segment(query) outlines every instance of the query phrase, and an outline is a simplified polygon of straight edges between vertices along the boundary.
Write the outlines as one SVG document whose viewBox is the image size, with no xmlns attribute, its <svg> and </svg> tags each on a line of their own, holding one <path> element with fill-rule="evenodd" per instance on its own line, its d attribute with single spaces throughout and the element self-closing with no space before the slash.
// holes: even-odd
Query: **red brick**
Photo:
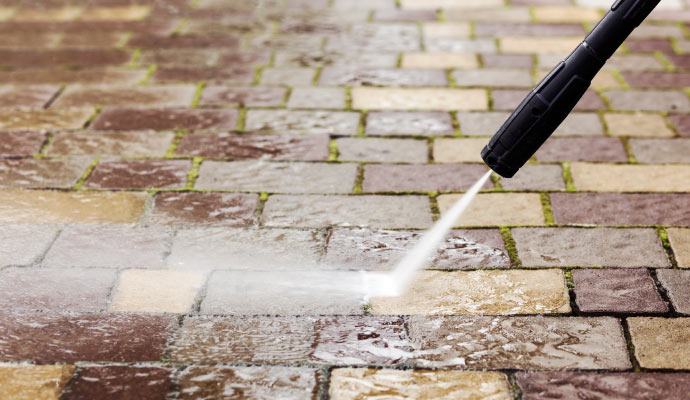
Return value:
<svg viewBox="0 0 690 400">
<path fill-rule="evenodd" d="M 185 160 L 170 160 L 150 159 L 148 160 L 107 160 L 99 163 L 86 182 L 86 187 L 105 189 L 131 189 L 154 188 L 181 188 L 185 186 L 188 172 L 191 167 L 191 161 Z"/>
<path fill-rule="evenodd" d="M 690 73 L 666 72 L 633 71 L 635 72 L 623 72 L 622 75 L 625 80 L 630 86 L 648 88 L 673 88 L 686 86 L 690 86 Z"/>
<path fill-rule="evenodd" d="M 122 50 L 108 49 L 71 49 L 49 50 L 38 51 L 26 49 L 14 50 L 0 49 L 0 65 L 12 67 L 53 67 L 66 65 L 71 66 L 91 66 L 124 65 L 131 59 L 131 53 Z"/>
<path fill-rule="evenodd" d="M 576 302 L 581 312 L 635 313 L 665 313 L 668 309 L 666 303 L 662 300 L 651 277 L 646 269 L 590 269 L 588 270 L 576 270 L 572 271 L 575 286 Z"/>
<path fill-rule="evenodd" d="M 674 126 L 678 133 L 682 136 L 686 136 L 690 137 L 690 115 L 684 114 L 671 114 L 668 118 L 669 120 Z"/>
<path fill-rule="evenodd" d="M 625 149 L 620 139 L 608 137 L 593 137 L 589 138 L 552 138 L 546 141 L 536 153 L 536 157 L 538 161 L 551 162 L 574 161 L 601 162 L 626 162 L 628 159 Z"/>
<path fill-rule="evenodd" d="M 486 168 L 479 164 L 445 164 L 423 165 L 396 165 L 375 164 L 365 166 L 363 192 L 385 192 L 392 191 L 399 192 L 422 191 L 461 191 L 466 190 L 470 187 L 482 176 L 486 173 Z M 487 183 L 483 189 L 490 189 L 493 184 Z"/>
<path fill-rule="evenodd" d="M 258 202 L 259 196 L 255 194 L 213 193 L 181 192 L 163 192 L 155 196 L 153 209 L 149 220 L 157 224 L 188 226 L 188 225 L 201 226 L 231 226 L 236 227 L 252 225 L 254 219 L 254 215 Z"/>
<path fill-rule="evenodd" d="M 101 366 L 90 366 L 79 368 L 68 387 L 63 393 L 60 399 L 69 400 L 86 399 L 117 400 L 133 399 L 148 400 L 164 399 L 168 393 L 172 384 L 171 375 L 175 369 L 167 367 L 129 366 L 105 365 Z"/>
<path fill-rule="evenodd" d="M 622 225 L 655 225 L 690 226 L 690 211 L 687 206 L 690 201 L 690 194 L 628 194 L 606 193 L 560 193 L 550 195 L 555 221 L 564 224 L 591 224 L 617 226 Z"/>
<path fill-rule="evenodd" d="M 167 341 L 177 324 L 176 318 L 172 316 L 125 314 L 89 314 L 15 313 L 1 312 L 0 317 L 0 337 L 5 338 L 0 343 L 0 361 L 9 362 L 30 361 L 40 364 L 87 362 L 151 362 L 160 361 Z"/>
<path fill-rule="evenodd" d="M 329 158 L 329 137 L 325 135 L 290 135 L 284 134 L 268 135 L 222 133 L 218 134 L 188 134 L 184 136 L 176 150 L 175 154 L 216 158 L 294 160 L 310 161 L 325 160 Z"/>
<path fill-rule="evenodd" d="M 45 133 L 40 133 L 36 131 L 26 131 L 6 132 L 0 131 L 0 158 L 5 157 L 23 157 L 38 153 L 46 139 Z"/>
<path fill-rule="evenodd" d="M 144 130 L 148 129 L 159 130 L 193 129 L 200 130 L 210 129 L 229 130 L 236 128 L 238 114 L 237 110 L 226 109 L 222 110 L 182 109 L 148 109 L 126 108 L 106 108 L 97 118 L 92 125 L 92 129 L 103 130 Z"/>
<path fill-rule="evenodd" d="M 233 49 L 238 49 L 241 40 L 237 37 L 219 36 L 197 36 L 189 35 L 167 36 L 154 36 L 141 34 L 134 37 L 128 41 L 128 47 L 148 49 L 175 48 L 196 48 L 194 49 L 217 48 L 226 50 Z"/>
<path fill-rule="evenodd" d="M 659 51 L 666 54 L 674 54 L 674 51 L 669 39 L 636 39 L 633 38 L 626 40 L 625 44 L 631 52 L 636 53 L 642 53 L 646 52 L 653 53 Z"/>
</svg>

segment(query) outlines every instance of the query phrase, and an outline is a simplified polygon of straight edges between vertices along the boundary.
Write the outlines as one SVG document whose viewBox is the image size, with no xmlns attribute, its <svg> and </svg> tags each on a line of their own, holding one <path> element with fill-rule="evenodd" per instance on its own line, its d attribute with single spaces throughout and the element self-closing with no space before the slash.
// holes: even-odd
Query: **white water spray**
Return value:
<svg viewBox="0 0 690 400">
<path fill-rule="evenodd" d="M 399 296 L 405 292 L 417 271 L 424 268 L 430 262 L 430 257 L 451 230 L 453 225 L 466 209 L 473 199 L 489 178 L 492 171 L 488 171 L 485 175 L 476 182 L 445 214 L 429 231 L 425 233 L 417 244 L 404 257 L 390 274 L 379 274 L 367 277 L 367 285 L 371 296 Z"/>
</svg>

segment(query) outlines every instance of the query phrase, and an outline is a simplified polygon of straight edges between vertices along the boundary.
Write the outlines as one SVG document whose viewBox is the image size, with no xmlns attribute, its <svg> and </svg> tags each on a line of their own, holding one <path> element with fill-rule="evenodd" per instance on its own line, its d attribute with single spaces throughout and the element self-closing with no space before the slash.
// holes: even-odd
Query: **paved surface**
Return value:
<svg viewBox="0 0 690 400">
<path fill-rule="evenodd" d="M 387 271 L 485 170 L 478 152 L 528 90 L 581 40 L 611 0 L 270 0 L 256 2 L 241 0 L 0 0 L 0 395 L 3 399 L 316 398 L 416 398 L 529 399 L 539 398 L 686 399 L 690 390 L 690 128 L 690 11 L 681 0 L 663 0 L 659 11 L 634 34 L 597 77 L 576 110 L 516 178 L 490 181 L 405 297 L 360 299 L 360 271 Z"/>
</svg>

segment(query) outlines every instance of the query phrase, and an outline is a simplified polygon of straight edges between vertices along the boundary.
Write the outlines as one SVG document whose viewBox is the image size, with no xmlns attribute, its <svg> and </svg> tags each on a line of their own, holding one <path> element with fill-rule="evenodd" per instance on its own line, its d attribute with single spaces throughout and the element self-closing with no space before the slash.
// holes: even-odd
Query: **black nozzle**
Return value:
<svg viewBox="0 0 690 400">
<path fill-rule="evenodd" d="M 510 178 L 529 160 L 569 114 L 590 86 L 591 81 L 607 61 L 630 34 L 651 12 L 661 0 L 617 0 L 610 10 L 585 39 L 566 59 L 558 64 L 526 97 L 481 152 L 482 158 L 491 169 L 503 177 Z"/>
</svg>

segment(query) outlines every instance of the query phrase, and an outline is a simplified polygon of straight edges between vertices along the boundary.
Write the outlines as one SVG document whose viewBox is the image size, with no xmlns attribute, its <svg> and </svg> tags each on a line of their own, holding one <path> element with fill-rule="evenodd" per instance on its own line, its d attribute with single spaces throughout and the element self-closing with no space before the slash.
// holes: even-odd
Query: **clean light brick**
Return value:
<svg viewBox="0 0 690 400">
<path fill-rule="evenodd" d="M 669 228 L 668 230 L 669 240 L 673 249 L 678 265 L 682 268 L 690 268 L 690 229 Z"/>
<path fill-rule="evenodd" d="M 407 112 L 385 111 L 375 111 L 368 114 L 366 122 L 366 128 L 365 133 L 372 136 L 389 135 L 452 135 L 454 131 L 450 114 L 446 112 Z"/>
<path fill-rule="evenodd" d="M 58 232 L 58 227 L 49 225 L 11 225 L 5 224 L 0 232 L 0 241 L 3 245 L 0 248 L 0 266 L 15 265 L 19 266 L 31 264 L 44 254 L 55 238 Z"/>
<path fill-rule="evenodd" d="M 44 266 L 60 268 L 81 267 L 122 268 L 161 268 L 171 234 L 164 229 L 155 227 L 145 228 L 136 228 L 128 226 L 71 226 L 63 229 L 43 261 Z"/>
<path fill-rule="evenodd" d="M 402 57 L 401 66 L 403 68 L 432 69 L 445 69 L 449 68 L 458 69 L 470 69 L 479 67 L 477 55 L 469 53 L 430 53 L 425 52 L 421 53 L 404 53 Z"/>
<path fill-rule="evenodd" d="M 351 368 L 338 368 L 332 371 L 329 389 L 330 398 L 334 400 L 340 400 L 364 397 L 397 396 L 410 397 L 421 400 L 428 400 L 444 398 L 450 398 L 507 400 L 511 399 L 507 376 L 500 372 L 407 370 Z"/>
<path fill-rule="evenodd" d="M 432 223 L 428 197 L 422 196 L 347 196 L 305 195 L 301 196 L 281 195 L 274 195 L 268 197 L 262 216 L 262 223 L 267 226 L 311 227 L 317 228 L 331 226 L 355 226 L 381 228 L 428 228 Z"/>
<path fill-rule="evenodd" d="M 358 113 L 352 112 L 318 111 L 278 110 L 268 110 L 254 109 L 247 112 L 245 127 L 245 131 L 253 131 L 269 133 L 322 134 L 353 135 L 357 133 L 360 117 Z"/>
<path fill-rule="evenodd" d="M 668 268 L 670 264 L 657 233 L 654 229 L 641 228 L 629 229 L 603 228 L 586 229 L 582 228 L 513 228 L 512 233 L 517 246 L 518 255 L 523 265 L 539 267 L 544 266 L 576 266 L 591 267 L 598 266 L 632 268 Z M 564 246 L 563 243 L 572 243 L 572 246 Z"/>
<path fill-rule="evenodd" d="M 190 311 L 197 295 L 205 281 L 205 273 L 196 271 L 142 270 L 129 269 L 122 272 L 118 281 L 118 285 L 114 292 L 112 301 L 110 305 L 110 311 L 166 313 L 186 313 Z"/>
<path fill-rule="evenodd" d="M 376 164 L 365 166 L 363 183 L 362 188 L 364 192 L 383 192 L 394 191 L 398 192 L 417 191 L 460 191 L 469 189 L 479 178 L 486 173 L 486 169 L 483 165 L 465 164 L 443 164 L 421 165 L 385 165 Z M 484 188 L 491 188 L 491 183 L 487 183 Z"/>
<path fill-rule="evenodd" d="M 685 345 L 690 339 L 690 318 L 672 318 L 636 317 L 627 319 L 633 344 L 635 348 L 635 355 L 642 368 L 659 368 L 681 370 L 690 369 L 690 349 Z"/>
<path fill-rule="evenodd" d="M 690 192 L 690 180 L 686 179 L 690 174 L 690 165 L 625 165 L 603 164 L 574 163 L 570 166 L 576 188 L 583 191 L 620 192 Z"/>
<path fill-rule="evenodd" d="M 93 108 L 68 108 L 66 109 L 24 109 L 20 110 L 10 109 L 0 109 L 0 130 L 14 131 L 19 130 L 74 129 L 81 129 L 94 112 Z"/>
<path fill-rule="evenodd" d="M 297 87 L 292 90 L 290 97 L 287 103 L 288 108 L 341 109 L 345 108 L 346 99 L 345 98 L 345 89 L 341 88 Z"/>
<path fill-rule="evenodd" d="M 390 88 L 377 88 L 357 87 L 352 89 L 353 108 L 358 109 L 381 110 L 395 109 L 412 110 L 486 110 L 488 106 L 488 99 L 486 91 L 481 89 L 450 89 L 446 88 L 430 89 Z"/>
<path fill-rule="evenodd" d="M 428 152 L 427 143 L 422 140 L 409 139 L 379 138 L 338 138 L 336 142 L 339 160 L 390 163 L 426 163 L 428 159 Z"/>
<path fill-rule="evenodd" d="M 454 226 L 493 226 L 516 225 L 541 225 L 545 223 L 539 194 L 533 193 L 479 193 L 459 219 L 455 222 Z M 442 216 L 463 195 L 450 194 L 438 196 L 438 203 Z"/>
<path fill-rule="evenodd" d="M 433 153 L 434 161 L 441 163 L 474 162 L 483 162 L 480 152 L 488 143 L 487 138 L 473 138 L 451 139 L 439 138 L 434 140 Z"/>
<path fill-rule="evenodd" d="M 461 23 L 435 22 L 427 22 L 422 24 L 422 30 L 424 38 L 450 37 L 463 38 L 469 37 L 471 32 L 469 23 L 459 22 Z"/>
<path fill-rule="evenodd" d="M 536 21 L 541 22 L 548 22 L 552 23 L 569 22 L 577 23 L 584 22 L 597 22 L 601 17 L 601 12 L 594 8 L 589 8 L 569 6 L 536 6 L 533 11 Z"/>
<path fill-rule="evenodd" d="M 673 305 L 674 309 L 678 312 L 686 315 L 690 314 L 690 293 L 687 289 L 690 285 L 690 271 L 666 270 L 657 270 L 657 278 L 663 286 L 667 293 Z"/>
<path fill-rule="evenodd" d="M 676 139 L 631 139 L 629 142 L 632 153 L 637 161 L 641 163 L 658 163 L 662 164 L 669 163 L 677 163 L 690 164 L 690 139 L 684 138 L 678 138 Z"/>
<path fill-rule="evenodd" d="M 487 315 L 569 313 L 570 309 L 568 292 L 562 270 L 553 269 L 549 270 L 525 271 L 516 270 L 508 271 L 460 271 L 456 272 L 434 271 L 423 271 L 418 273 L 407 292 L 399 297 L 373 297 L 370 302 L 372 313 L 382 315 L 442 315 L 475 314 Z"/>
<path fill-rule="evenodd" d="M 353 190 L 358 167 L 354 164 L 331 164 L 301 163 L 297 162 L 285 163 L 257 161 L 237 161 L 233 162 L 205 161 L 201 166 L 195 188 L 207 190 L 259 191 L 268 192 L 291 193 L 348 193 Z"/>
<path fill-rule="evenodd" d="M 498 69 L 490 69 L 486 68 L 484 69 L 454 71 L 452 75 L 457 86 L 507 87 L 530 87 L 533 85 L 531 75 L 529 69 L 510 69 L 506 68 Z"/>
<path fill-rule="evenodd" d="M 572 37 L 537 37 L 531 36 L 517 37 L 506 37 L 499 39 L 500 47 L 504 53 L 512 54 L 529 53 L 566 53 L 575 49 L 582 40 L 582 36 Z"/>
<path fill-rule="evenodd" d="M 625 114 L 605 113 L 604 118 L 611 134 L 615 136 L 646 137 L 674 137 L 674 132 L 667 127 L 662 116 L 658 114 L 639 113 Z"/>
<path fill-rule="evenodd" d="M 119 192 L 115 193 L 97 192 L 66 192 L 8 190 L 0 192 L 0 223 L 33 223 L 37 221 L 44 223 L 73 223 L 77 222 L 96 223 L 136 223 L 142 214 L 147 193 L 135 193 Z"/>
<path fill-rule="evenodd" d="M 654 111 L 669 112 L 667 111 L 682 112 L 690 112 L 690 101 L 683 91 L 633 90 L 608 90 L 603 93 L 609 100 L 612 108 L 616 110 L 631 110 Z"/>
<path fill-rule="evenodd" d="M 565 184 L 562 177 L 562 168 L 558 165 L 547 165 L 527 164 L 522 167 L 513 178 L 502 178 L 500 182 L 502 188 L 506 190 L 526 190 L 533 191 L 556 190 L 565 190 Z"/>
</svg>

